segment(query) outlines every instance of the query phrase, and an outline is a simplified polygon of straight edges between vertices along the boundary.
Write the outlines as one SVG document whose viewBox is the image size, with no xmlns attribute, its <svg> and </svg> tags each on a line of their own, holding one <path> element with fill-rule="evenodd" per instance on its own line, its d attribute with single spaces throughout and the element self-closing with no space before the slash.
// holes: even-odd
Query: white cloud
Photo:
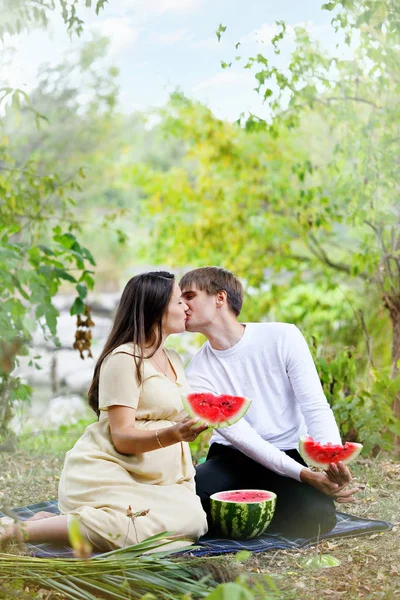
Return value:
<svg viewBox="0 0 400 600">
<path fill-rule="evenodd" d="M 124 3 L 126 8 L 130 7 L 136 11 L 150 13 L 160 15 L 167 13 L 179 14 L 188 13 L 195 11 L 200 7 L 202 0 L 132 0 L 128 0 Z"/>
<path fill-rule="evenodd" d="M 200 82 L 193 87 L 193 92 L 197 92 L 207 90 L 213 88 L 234 84 L 247 82 L 248 83 L 253 81 L 253 76 L 249 72 L 241 71 L 224 70 L 217 74 Z"/>
<path fill-rule="evenodd" d="M 283 44 L 285 41 L 292 43 L 295 37 L 295 30 L 297 27 L 306 29 L 312 37 L 320 41 L 324 41 L 328 37 L 332 36 L 333 30 L 329 24 L 318 25 L 310 21 L 304 21 L 293 24 L 286 24 L 286 31 L 283 40 Z M 263 25 L 242 37 L 240 41 L 243 45 L 244 43 L 271 44 L 272 39 L 283 29 L 275 23 L 264 23 Z"/>
<path fill-rule="evenodd" d="M 217 36 L 215 34 L 214 36 L 203 40 L 197 41 L 192 43 L 192 47 L 195 48 L 203 48 L 209 50 L 218 50 L 220 51 L 223 45 L 222 41 L 218 42 Z"/>
<path fill-rule="evenodd" d="M 269 43 L 278 32 L 278 28 L 276 24 L 264 23 L 260 28 L 256 29 L 242 37 L 239 41 L 243 44 L 248 43 L 255 43 L 262 44 Z"/>
<path fill-rule="evenodd" d="M 194 86 L 189 94 L 210 108 L 218 118 L 227 119 L 230 121 L 236 121 L 241 113 L 252 113 L 261 117 L 265 116 L 265 107 L 263 107 L 262 100 L 253 90 L 254 86 L 254 79 L 249 71 L 229 70 L 224 70 L 211 77 L 200 82 Z"/>
<path fill-rule="evenodd" d="M 180 42 L 189 42 L 193 39 L 193 34 L 184 29 L 180 29 L 173 32 L 165 33 L 158 33 L 154 32 L 149 36 L 150 41 L 154 42 L 158 44 L 167 45 L 171 45 Z"/>
<path fill-rule="evenodd" d="M 97 32 L 109 38 L 110 40 L 110 48 L 109 53 L 114 56 L 118 54 L 122 49 L 133 45 L 137 40 L 139 33 L 139 29 L 132 24 L 131 20 L 127 17 L 122 17 L 120 18 L 107 18 L 92 25 L 92 30 Z"/>
</svg>

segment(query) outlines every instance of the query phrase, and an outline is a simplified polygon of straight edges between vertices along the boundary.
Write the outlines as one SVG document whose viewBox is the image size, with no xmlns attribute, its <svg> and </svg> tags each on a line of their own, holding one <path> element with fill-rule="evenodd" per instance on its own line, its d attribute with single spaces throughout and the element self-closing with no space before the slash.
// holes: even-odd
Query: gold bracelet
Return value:
<svg viewBox="0 0 400 600">
<path fill-rule="evenodd" d="M 161 448 L 165 448 L 165 447 L 161 442 L 158 435 L 158 430 L 156 430 L 155 435 L 156 435 L 156 439 L 158 443 Z"/>
</svg>

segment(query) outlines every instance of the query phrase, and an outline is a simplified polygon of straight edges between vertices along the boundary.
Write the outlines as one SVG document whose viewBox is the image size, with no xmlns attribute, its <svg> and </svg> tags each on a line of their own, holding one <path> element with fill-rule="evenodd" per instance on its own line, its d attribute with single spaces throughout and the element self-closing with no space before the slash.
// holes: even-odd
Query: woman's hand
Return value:
<svg viewBox="0 0 400 600">
<path fill-rule="evenodd" d="M 192 442 L 203 432 L 208 429 L 208 425 L 198 425 L 198 420 L 187 417 L 182 421 L 176 424 L 171 427 L 171 431 L 175 442 L 179 442 L 183 441 L 188 442 Z"/>
</svg>

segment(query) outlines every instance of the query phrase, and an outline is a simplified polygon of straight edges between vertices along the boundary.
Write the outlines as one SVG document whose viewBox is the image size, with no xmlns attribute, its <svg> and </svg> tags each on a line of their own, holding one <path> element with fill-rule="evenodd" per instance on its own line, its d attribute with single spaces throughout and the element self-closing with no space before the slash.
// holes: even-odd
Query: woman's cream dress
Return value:
<svg viewBox="0 0 400 600">
<path fill-rule="evenodd" d="M 62 514 L 79 515 L 82 530 L 97 548 L 107 550 L 138 543 L 150 536 L 166 531 L 175 533 L 170 537 L 178 540 L 166 548 L 187 546 L 194 542 L 207 531 L 206 515 L 195 492 L 194 469 L 188 444 L 184 442 L 136 455 L 126 455 L 118 453 L 112 443 L 108 418 L 108 407 L 117 405 L 135 408 L 135 425 L 138 429 L 155 430 L 171 426 L 185 417 L 181 396 L 189 391 L 181 358 L 172 350 L 168 350 L 168 355 L 178 378 L 175 383 L 156 370 L 147 358 L 144 362 L 144 379 L 142 385 L 138 387 L 132 344 L 126 344 L 115 349 L 104 361 L 100 371 L 99 396 L 100 420 L 88 427 L 72 449 L 67 453 L 59 485 L 59 507 Z M 147 515 L 134 518 L 134 523 L 126 514 L 130 506 L 133 513 L 149 510 Z"/>
</svg>

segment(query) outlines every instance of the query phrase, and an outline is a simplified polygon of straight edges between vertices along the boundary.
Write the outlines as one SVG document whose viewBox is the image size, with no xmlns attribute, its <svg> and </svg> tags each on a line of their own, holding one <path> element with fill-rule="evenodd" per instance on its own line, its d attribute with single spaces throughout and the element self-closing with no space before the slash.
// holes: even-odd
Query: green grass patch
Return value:
<svg viewBox="0 0 400 600">
<path fill-rule="evenodd" d="M 321 542 L 315 547 L 299 550 L 282 550 L 251 555 L 228 556 L 207 559 L 205 572 L 215 583 L 228 582 L 232 585 L 210 590 L 210 600 L 264 600 L 278 598 L 287 600 L 360 599 L 364 600 L 397 598 L 399 586 L 400 542 L 398 530 L 400 495 L 400 464 L 386 454 L 373 459 L 361 459 L 351 468 L 356 480 L 366 487 L 357 495 L 357 503 L 341 506 L 337 509 L 363 517 L 388 520 L 396 524 L 395 530 L 349 539 L 337 539 Z M 65 454 L 80 436 L 89 422 L 81 421 L 72 426 L 21 436 L 18 450 L 13 453 L 0 453 L 0 491 L 7 493 L 9 506 L 20 506 L 56 498 L 59 478 Z M 68 598 L 61 591 L 44 585 L 17 570 L 14 578 L 3 577 L 0 583 L 0 598 Z M 185 595 L 173 594 L 171 598 L 190 600 L 205 597 L 186 590 Z M 206 450 L 197 443 L 193 448 L 196 460 L 204 456 Z M 137 597 L 157 599 L 162 595 L 132 596 L 125 592 L 124 598 Z M 193 558 L 190 566 L 196 567 Z M 0 564 L 0 577 L 3 570 Z"/>
</svg>

